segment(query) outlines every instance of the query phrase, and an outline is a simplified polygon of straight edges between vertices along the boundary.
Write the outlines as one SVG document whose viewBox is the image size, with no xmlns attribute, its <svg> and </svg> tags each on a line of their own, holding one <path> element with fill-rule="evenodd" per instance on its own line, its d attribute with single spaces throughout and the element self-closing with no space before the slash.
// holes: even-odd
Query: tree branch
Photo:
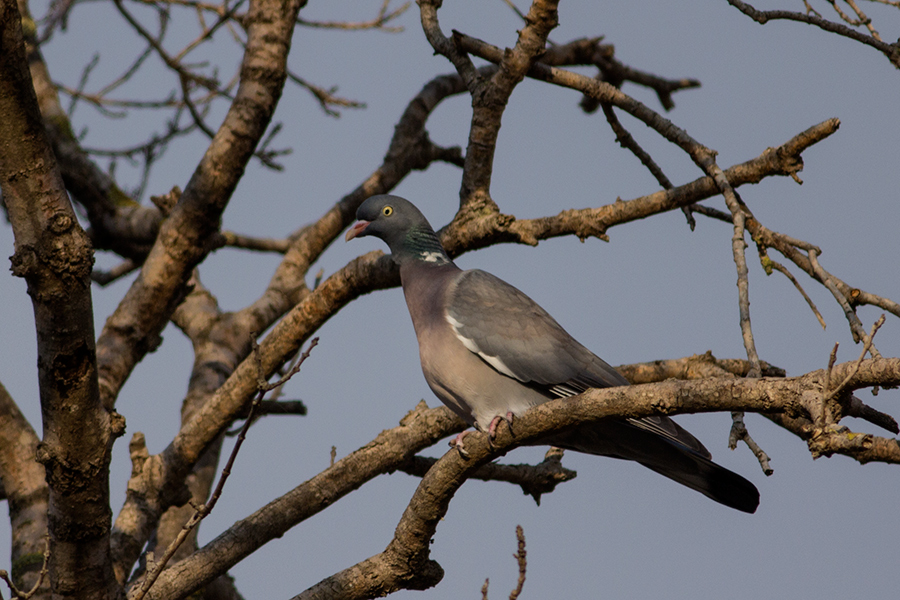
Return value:
<svg viewBox="0 0 900 600">
<path fill-rule="evenodd" d="M 255 0 L 251 5 L 248 16 L 248 39 L 241 70 L 241 83 L 227 115 L 172 213 L 164 223 L 140 274 L 106 324 L 97 342 L 102 399 L 105 406 L 112 406 L 125 380 L 140 359 L 160 343 L 159 334 L 185 293 L 185 286 L 192 270 L 208 253 L 210 240 L 218 231 L 220 217 L 273 113 L 285 80 L 285 69 L 291 33 L 302 0 Z"/>
<path fill-rule="evenodd" d="M 141 583 L 129 597 L 129 600 L 142 600 L 147 594 L 177 550 L 199 523 L 214 510 L 215 506 L 223 491 L 225 483 L 230 475 L 237 456 L 244 441 L 255 414 L 267 392 L 281 386 L 295 375 L 309 356 L 311 351 L 318 344 L 318 338 L 314 338 L 290 371 L 276 383 L 269 384 L 263 375 L 261 364 L 258 355 L 259 348 L 253 339 L 254 356 L 257 361 L 258 370 L 257 377 L 258 394 L 250 406 L 246 420 L 239 434 L 220 476 L 219 481 L 208 502 L 197 507 L 191 517 L 184 525 L 178 536 L 170 543 L 162 557 L 149 569 Z"/>
<path fill-rule="evenodd" d="M 821 370 L 800 377 L 787 379 L 733 379 L 724 384 L 722 380 L 671 381 L 642 385 L 590 390 L 579 396 L 555 400 L 536 406 L 517 419 L 515 437 L 508 428 L 500 428 L 492 443 L 486 434 L 474 433 L 467 438 L 468 459 L 451 449 L 426 474 L 409 503 L 395 531 L 395 535 L 384 551 L 330 577 L 296 596 L 296 600 L 336 598 L 359 599 L 385 595 L 400 589 L 420 589 L 437 584 L 442 576 L 441 567 L 429 558 L 431 540 L 453 496 L 465 480 L 486 463 L 518 446 L 544 439 L 550 434 L 610 417 L 640 418 L 653 415 L 721 411 L 781 412 L 803 415 L 808 409 L 804 404 L 804 395 L 821 393 Z M 847 454 L 862 462 L 873 460 L 900 463 L 900 445 L 897 441 L 844 431 L 815 429 L 807 433 L 813 455 Z M 900 383 L 900 359 L 867 360 L 852 378 L 852 386 L 893 385 Z M 834 367 L 843 376 L 856 367 L 852 362 Z"/>
<path fill-rule="evenodd" d="M 35 29 L 26 36 L 26 49 L 31 77 L 41 111 L 43 122 L 66 187 L 72 195 L 73 199 L 84 207 L 91 225 L 89 233 L 94 248 L 113 250 L 123 256 L 132 258 L 143 257 L 155 238 L 162 217 L 156 208 L 141 206 L 122 191 L 111 177 L 99 169 L 86 153 L 77 140 L 68 117 L 60 103 L 59 96 L 40 51 Z M 27 12 L 27 4 L 23 2 L 19 4 Z M 22 16 L 31 19 L 25 11 Z"/>
<path fill-rule="evenodd" d="M 305 297 L 275 328 L 261 345 L 267 372 L 271 373 L 295 353 L 300 344 L 339 309 L 362 293 L 398 285 L 399 281 L 393 262 L 378 251 L 355 260 L 333 275 Z M 178 437 L 163 454 L 152 458 L 156 466 L 147 473 L 156 473 L 164 481 L 177 481 L 205 448 L 242 410 L 253 389 L 249 368 L 244 363 L 204 406 L 194 419 L 186 423 Z M 798 152 L 808 144 L 830 133 L 837 124 L 829 122 L 818 128 L 817 135 L 802 134 L 780 148 L 768 150 L 756 161 L 757 165 L 766 165 L 775 172 L 782 172 L 797 162 L 797 157 L 789 152 Z M 652 196 L 657 199 L 648 205 L 645 199 L 638 199 L 633 206 L 620 201 L 609 207 L 612 217 L 611 222 L 622 222 L 665 209 L 676 208 L 676 204 L 666 204 L 666 192 L 661 192 Z M 340 232 L 341 224 L 333 220 L 341 214 L 336 208 L 316 226 L 327 227 L 328 235 L 314 239 L 328 243 L 335 228 Z M 764 171 L 742 165 L 726 171 L 749 181 L 763 177 Z M 515 222 L 526 226 L 537 224 L 549 229 L 557 225 L 553 218 Z M 706 186 L 710 194 L 717 193 L 712 181 L 700 180 L 686 187 L 692 190 Z M 444 236 L 445 244 L 452 248 L 458 247 L 450 232 Z M 684 203 L 694 202 L 696 198 L 690 197 Z M 296 268 L 298 262 L 291 262 L 291 268 Z M 354 204 L 349 200 L 340 207 Z M 469 247 L 478 246 L 467 241 Z M 560 218 L 569 217 L 566 212 Z M 298 245 L 304 236 L 298 237 Z M 305 257 L 301 265 L 307 264 Z M 168 483 L 163 489 L 170 489 Z M 632 207 L 623 211 L 624 206 Z"/>
<path fill-rule="evenodd" d="M 49 492 L 45 477 L 45 470 L 35 459 L 35 452 L 40 440 L 4 386 L 0 383 L 0 483 L 8 506 L 11 531 L 11 564 L 23 566 L 13 570 L 15 584 L 21 589 L 30 589 L 39 582 L 41 566 L 40 561 L 27 559 L 41 554 L 48 531 L 48 498 Z M 45 581 L 44 596 L 49 597 L 49 581 Z"/>
<path fill-rule="evenodd" d="M 0 187 L 15 237 L 15 253 L 11 260 L 13 275 L 25 278 L 33 305 L 38 351 L 38 377 L 43 425 L 43 440 L 37 447 L 37 460 L 44 465 L 49 492 L 50 576 L 52 590 L 66 589 L 99 599 L 110 597 L 115 585 L 108 558 L 110 524 L 108 474 L 112 443 L 124 430 L 124 419 L 105 410 L 99 399 L 90 284 L 93 251 L 71 205 L 44 128 L 27 62 L 20 15 L 14 3 L 0 3 Z"/>
<path fill-rule="evenodd" d="M 611 227 L 682 207 L 719 194 L 719 188 L 712 177 L 703 177 L 692 182 L 627 201 L 620 201 L 596 208 L 566 210 L 554 216 L 521 221 L 507 215 L 484 215 L 475 220 L 470 220 L 463 226 L 455 222 L 441 230 L 442 242 L 450 255 L 454 256 L 498 243 L 519 243 L 535 245 L 541 240 L 573 234 L 581 239 L 592 237 L 605 238 L 607 230 Z M 732 187 L 758 182 L 767 177 L 775 175 L 791 175 L 802 168 L 801 153 L 808 147 L 826 138 L 838 129 L 839 123 L 835 118 L 814 126 L 775 148 L 768 148 L 758 157 L 725 170 L 724 175 Z M 747 224 L 751 232 L 758 228 L 758 221 Z"/>
<path fill-rule="evenodd" d="M 290 528 L 323 510 L 376 476 L 396 470 L 400 464 L 419 451 L 464 428 L 465 424 L 445 407 L 430 409 L 422 402 L 402 419 L 399 427 L 381 432 L 373 441 L 342 459 L 329 468 L 235 524 L 193 555 L 164 571 L 148 595 L 148 599 L 163 599 L 176 600 L 187 596 L 213 579 L 269 541 L 281 536 Z M 137 581 L 131 589 L 136 589 Z"/>
<path fill-rule="evenodd" d="M 306 306 L 321 307 L 319 294 L 335 295 L 334 281 L 316 290 L 312 298 L 304 280 L 310 266 L 353 220 L 357 206 L 370 195 L 387 192 L 412 170 L 426 168 L 432 161 L 446 156 L 446 152 L 437 152 L 424 127 L 428 116 L 445 97 L 466 91 L 457 76 L 441 76 L 429 82 L 409 104 L 398 124 L 383 163 L 361 184 L 312 225 L 304 227 L 290 236 L 291 244 L 262 296 L 251 305 L 235 313 L 222 315 L 214 299 L 200 284 L 196 277 L 188 283 L 194 289 L 172 317 L 194 342 L 196 358 L 183 416 L 183 426 L 187 424 L 247 355 L 250 346 L 244 342 L 251 331 L 265 331 L 289 310 L 304 301 Z M 163 512 L 174 503 L 184 504 L 183 481 L 186 471 L 199 455 L 192 453 L 192 458 L 183 463 L 181 458 L 166 461 L 156 455 L 146 466 L 134 474 L 113 532 L 117 576 L 123 577 L 129 572 Z M 213 425 L 204 422 L 200 428 L 215 427 L 209 436 L 203 436 L 201 447 L 206 447 L 221 432 L 222 420 Z M 372 290 L 345 289 L 351 296 L 340 300 L 335 311 L 358 295 Z M 239 398 L 236 411 L 224 420 L 226 426 L 245 411 Z M 297 350 L 283 349 L 282 362 L 273 368 L 278 369 Z M 337 279 L 342 280 L 355 269 L 352 262 Z M 305 333 L 293 331 L 286 336 L 307 339 Z M 330 313 L 318 313 L 319 324 L 330 317 Z M 373 281 L 386 276 L 396 278 L 396 273 L 380 273 Z M 184 518 L 173 517 L 179 528 Z M 206 491 L 198 502 L 204 502 Z"/>
<path fill-rule="evenodd" d="M 574 479 L 578 473 L 562 466 L 563 449 L 552 448 L 546 452 L 544 461 L 536 465 L 521 464 L 511 465 L 492 462 L 484 465 L 471 475 L 470 479 L 508 482 L 521 487 L 524 494 L 531 496 L 539 506 L 542 494 L 553 492 L 558 484 Z M 398 467 L 398 470 L 413 476 L 424 477 L 430 468 L 436 464 L 438 459 L 430 457 L 414 456 Z"/>
<path fill-rule="evenodd" d="M 894 66 L 900 68 L 900 44 L 888 44 L 883 42 L 875 36 L 861 33 L 841 24 L 829 21 L 816 14 L 808 14 L 781 10 L 759 11 L 752 6 L 739 0 L 729 0 L 727 2 L 760 24 L 765 24 L 771 20 L 790 20 L 813 25 L 825 31 L 849 38 L 874 48 L 886 56 Z"/>
<path fill-rule="evenodd" d="M 513 89 L 521 81 L 543 51 L 550 31 L 558 24 L 555 0 L 535 0 L 525 18 L 526 26 L 521 29 L 515 48 L 506 51 L 497 63 L 500 68 L 487 79 L 481 76 L 457 42 L 458 32 L 454 32 L 452 41 L 447 39 L 441 32 L 437 17 L 437 9 L 441 3 L 428 0 L 419 0 L 423 29 L 434 50 L 445 56 L 453 63 L 471 95 L 473 109 L 460 194 L 460 211 L 462 215 L 487 212 L 500 213 L 490 196 L 490 184 L 493 160 L 502 115 Z"/>
</svg>

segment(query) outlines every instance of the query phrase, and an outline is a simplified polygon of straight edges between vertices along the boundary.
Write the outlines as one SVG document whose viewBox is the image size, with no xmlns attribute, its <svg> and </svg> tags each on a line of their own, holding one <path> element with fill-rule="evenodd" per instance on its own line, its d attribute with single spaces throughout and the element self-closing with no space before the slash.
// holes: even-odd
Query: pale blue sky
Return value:
<svg viewBox="0 0 900 600">
<path fill-rule="evenodd" d="M 859 465 L 844 457 L 812 461 L 804 443 L 757 416 L 747 416 L 750 432 L 771 456 L 775 474 L 766 479 L 749 450 L 727 451 L 728 415 L 678 418 L 710 448 L 716 460 L 755 482 L 762 496 L 755 516 L 732 511 L 632 463 L 569 454 L 563 462 L 580 476 L 543 499 L 541 507 L 507 484 L 470 482 L 457 494 L 435 537 L 432 555 L 447 571 L 443 583 L 423 594 L 430 598 L 477 598 L 485 577 L 491 577 L 491 597 L 505 597 L 516 581 L 514 525 L 524 526 L 530 565 L 523 598 L 823 598 L 894 595 L 900 581 L 895 554 L 900 488 L 896 467 Z M 755 24 L 721 0 L 698 2 L 562 3 L 555 42 L 604 34 L 624 63 L 668 78 L 699 78 L 703 87 L 679 93 L 669 119 L 718 152 L 722 168 L 749 159 L 832 116 L 842 119 L 840 131 L 804 154 L 803 186 L 781 177 L 739 190 L 763 225 L 822 246 L 822 266 L 853 285 L 900 301 L 898 210 L 899 73 L 876 51 L 798 23 Z M 568 239 L 543 242 L 538 248 L 503 246 L 463 256 L 460 265 L 487 269 L 531 295 L 583 343 L 614 365 L 712 351 L 718 357 L 743 357 L 729 225 L 698 217 L 697 231 L 690 232 L 680 211 L 612 229 L 609 243 Z M 403 107 L 430 78 L 453 69 L 426 44 L 415 6 L 398 21 L 407 29 L 398 34 L 297 29 L 289 65 L 303 78 L 369 104 L 336 120 L 324 116 L 307 92 L 288 84 L 275 119 L 285 126 L 275 145 L 294 147 L 281 174 L 250 165 L 224 217 L 224 227 L 247 234 L 281 236 L 316 218 L 378 166 Z M 364 296 L 322 328 L 320 345 L 286 394 L 306 401 L 310 416 L 269 418 L 253 427 L 222 499 L 200 531 L 203 542 L 327 466 L 332 444 L 341 458 L 393 425 L 421 398 L 436 406 L 419 370 L 416 342 L 399 290 Z M 641 196 L 659 187 L 633 156 L 616 145 L 602 115 L 583 115 L 574 92 L 527 81 L 513 93 L 500 132 L 491 193 L 504 211 L 524 219 Z M 244 561 L 231 571 L 246 598 L 287 598 L 384 548 L 418 480 L 396 474 L 379 478 Z M 858 356 L 841 311 L 827 291 L 793 268 L 829 323 L 824 332 L 792 285 L 779 273 L 767 278 L 749 248 L 751 311 L 760 356 L 795 376 L 824 366 L 835 341 L 842 361 Z M 174 434 L 191 364 L 190 344 L 170 325 L 160 350 L 144 359 L 127 383 L 117 404 L 131 434 L 143 430 L 152 453 L 162 450 Z M 44 54 L 55 77 L 73 86 L 93 52 L 101 52 L 94 90 L 131 57 L 127 28 L 106 4 L 77 5 L 65 34 L 58 33 Z M 0 287 L 1 380 L 40 431 L 31 307 L 23 281 L 7 274 Z M 225 309 L 241 308 L 263 289 L 278 258 L 223 249 L 206 260 L 200 275 Z M 512 45 L 520 22 L 501 2 L 447 1 L 439 14 L 446 34 L 452 27 L 502 46 Z M 452 217 L 458 197 L 459 169 L 438 165 L 409 176 L 395 192 L 414 201 L 438 228 Z M 88 126 L 87 146 L 129 146 L 152 118 L 104 122 L 85 105 L 75 113 L 75 130 Z M 203 138 L 176 144 L 154 172 L 148 193 L 159 194 L 186 183 L 205 146 Z M 685 155 L 632 118 L 620 118 L 678 186 L 701 175 Z M 428 121 L 431 138 L 439 143 L 465 145 L 470 110 L 467 96 L 444 102 Z M 379 2 L 314 2 L 301 14 L 310 20 L 368 19 Z M 372 238 L 331 247 L 318 264 L 328 275 L 357 255 L 382 246 Z M 129 468 L 126 438 L 116 443 L 113 467 L 113 509 L 120 507 Z M 94 293 L 97 331 L 130 284 L 123 281 Z M 875 341 L 884 355 L 900 356 L 900 322 L 891 316 Z M 900 36 L 898 12 L 865 5 L 887 41 Z M 130 84 L 128 94 L 164 96 L 169 85 L 151 60 L 155 77 Z M 860 397 L 897 417 L 898 391 Z M 9 563 L 8 523 L 0 521 L 0 568 Z M 660 111 L 653 92 L 627 85 L 623 90 Z M 517 450 L 504 461 L 539 461 L 540 449 Z M 12 255 L 12 231 L 1 226 L 0 246 Z M 859 313 L 867 328 L 881 312 L 867 307 Z M 868 424 L 847 420 L 851 429 L 874 431 Z M 214 56 L 238 55 L 224 43 Z M 98 263 L 107 267 L 117 261 L 98 255 Z M 122 183 L 134 174 L 121 165 Z M 718 197 L 705 203 L 724 209 Z"/>
</svg>

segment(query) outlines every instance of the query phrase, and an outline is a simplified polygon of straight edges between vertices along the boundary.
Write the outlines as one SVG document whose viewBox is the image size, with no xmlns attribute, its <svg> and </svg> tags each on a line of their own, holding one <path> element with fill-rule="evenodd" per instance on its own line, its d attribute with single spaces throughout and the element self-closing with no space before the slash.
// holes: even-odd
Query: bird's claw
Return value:
<svg viewBox="0 0 900 600">
<path fill-rule="evenodd" d="M 465 459 L 468 459 L 470 455 L 464 448 L 464 444 L 463 440 L 465 436 L 469 433 L 469 429 L 460 433 L 449 442 L 449 446 L 456 449 L 461 457 Z"/>
<path fill-rule="evenodd" d="M 505 416 L 498 415 L 493 418 L 489 426 L 488 431 L 489 441 L 491 442 L 491 446 L 493 449 L 493 441 L 496 436 L 498 426 L 501 421 L 505 421 L 510 429 L 510 433 L 514 436 L 513 427 L 512 429 L 514 416 L 512 412 L 508 411 Z"/>
<path fill-rule="evenodd" d="M 495 416 L 492 420 L 487 431 L 489 447 L 493 450 L 497 448 L 493 443 L 497 433 L 497 427 L 501 421 L 505 421 L 510 429 L 510 433 L 514 435 L 512 427 L 514 415 L 510 410 L 503 416 Z M 463 438 L 470 433 L 470 430 L 465 430 L 459 434 L 449 442 L 449 446 L 456 449 L 462 457 L 467 459 L 471 456 L 464 448 Z"/>
</svg>

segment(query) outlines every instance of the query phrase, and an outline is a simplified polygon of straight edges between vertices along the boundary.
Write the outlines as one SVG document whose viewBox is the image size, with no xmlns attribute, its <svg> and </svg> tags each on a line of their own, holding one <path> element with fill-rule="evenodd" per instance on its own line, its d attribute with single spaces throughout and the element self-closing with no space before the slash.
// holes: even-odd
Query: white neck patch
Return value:
<svg viewBox="0 0 900 600">
<path fill-rule="evenodd" d="M 421 253 L 421 258 L 426 262 L 445 262 L 445 259 L 442 253 L 434 251 L 426 251 Z"/>
</svg>

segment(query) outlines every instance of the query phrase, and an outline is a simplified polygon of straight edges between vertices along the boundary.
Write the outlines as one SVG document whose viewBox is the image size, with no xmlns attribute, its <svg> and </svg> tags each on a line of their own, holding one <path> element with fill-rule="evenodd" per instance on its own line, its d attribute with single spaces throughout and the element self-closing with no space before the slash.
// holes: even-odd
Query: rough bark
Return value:
<svg viewBox="0 0 900 600">
<path fill-rule="evenodd" d="M 8 498 L 13 526 L 13 575 L 24 589 L 37 578 L 42 531 L 49 529 L 54 553 L 50 582 L 58 597 L 105 598 L 123 594 L 127 577 L 147 544 L 158 556 L 194 509 L 178 505 L 206 502 L 215 473 L 222 432 L 245 413 L 258 384 L 257 364 L 248 358 L 250 337 L 271 328 L 259 349 L 263 376 L 275 374 L 325 322 L 362 294 L 399 284 L 395 265 L 378 251 L 357 258 L 315 286 L 307 287 L 308 270 L 352 220 L 359 203 L 372 194 L 390 192 L 407 174 L 440 159 L 463 167 L 459 213 L 440 235 L 451 256 L 499 243 L 529 243 L 560 236 L 605 238 L 609 227 L 676 209 L 773 175 L 796 177 L 803 165 L 801 152 L 838 130 L 837 118 L 819 124 L 749 161 L 722 171 L 712 161 L 712 151 L 616 87 L 625 80 L 654 88 L 667 109 L 672 91 L 696 85 L 691 80 L 667 81 L 615 63 L 611 47 L 587 39 L 545 49 L 546 38 L 556 23 L 556 1 L 536 0 L 514 47 L 505 51 L 457 32 L 445 37 L 436 19 L 440 2 L 420 0 L 423 28 L 434 50 L 448 58 L 458 73 L 435 78 L 411 101 L 397 126 L 383 164 L 316 221 L 277 244 L 258 244 L 285 254 L 267 287 L 255 302 L 235 313 L 224 313 L 196 276 L 196 266 L 231 237 L 219 230 L 220 217 L 270 121 L 286 77 L 291 35 L 303 0 L 252 0 L 238 21 L 248 31 L 240 85 L 230 109 L 183 194 L 174 190 L 165 209 L 135 206 L 78 146 L 40 53 L 26 4 L 19 7 L 32 29 L 22 34 L 17 13 L 7 2 L 0 13 L 0 170 L 5 204 L 16 235 L 15 273 L 27 280 L 34 307 L 40 354 L 39 372 L 44 429 L 41 443 L 0 386 L 0 497 Z M 456 490 L 469 478 L 509 481 L 537 498 L 573 475 L 549 458 L 540 467 L 490 464 L 494 458 L 555 431 L 605 417 L 744 410 L 762 413 L 806 442 L 813 457 L 842 453 L 862 462 L 900 462 L 897 440 L 853 433 L 841 423 L 845 416 L 861 417 L 895 432 L 897 423 L 851 396 L 853 388 L 900 384 L 900 359 L 863 360 L 795 378 L 741 380 L 757 367 L 742 361 L 718 361 L 709 355 L 622 367 L 630 381 L 657 384 L 586 393 L 577 398 L 545 404 L 518 420 L 514 438 L 503 427 L 493 447 L 477 435 L 467 439 L 468 462 L 453 452 L 438 461 L 416 456 L 418 451 L 464 426 L 445 409 L 417 408 L 398 426 L 233 526 L 201 549 L 190 538 L 148 594 L 156 598 L 182 598 L 204 587 L 207 597 L 235 597 L 226 571 L 249 554 L 380 474 L 400 470 L 424 478 L 385 551 L 326 579 L 298 596 L 303 598 L 372 597 L 403 589 L 423 589 L 439 582 L 443 571 L 428 555 L 430 541 Z M 504 109 L 518 83 L 526 76 L 573 89 L 592 101 L 628 112 L 689 154 L 708 174 L 698 180 L 638 198 L 524 221 L 502 214 L 490 195 L 492 164 Z M 158 345 L 160 332 L 170 319 L 193 341 L 195 361 L 183 406 L 181 431 L 163 453 L 150 457 L 140 434 L 130 444 L 133 471 L 124 503 L 111 534 L 107 483 L 110 447 L 125 425 L 111 407 L 134 366 Z M 740 241 L 745 227 L 761 250 L 775 248 L 846 301 L 849 313 L 857 304 L 875 304 L 900 316 L 899 305 L 835 279 L 815 262 L 818 248 L 766 229 L 742 203 L 730 202 Z M 90 297 L 91 241 L 144 263 L 140 274 L 94 346 Z M 445 97 L 469 91 L 473 109 L 467 153 L 433 144 L 425 127 L 429 114 Z M 80 229 L 64 188 L 86 209 L 93 237 Z M 591 78 L 559 68 L 571 64 L 595 65 L 604 77 Z M 496 64 L 476 69 L 469 53 Z M 761 363 L 764 376 L 781 377 L 784 373 Z M 131 595 L 141 579 L 126 584 Z"/>
<path fill-rule="evenodd" d="M 35 459 L 35 453 L 39 440 L 33 429 L 28 423 L 5 388 L 0 383 L 0 480 L 9 508 L 10 525 L 12 530 L 11 573 L 14 583 L 21 589 L 30 589 L 37 583 L 43 562 L 44 540 L 48 530 L 47 516 L 49 490 L 46 483 L 44 469 Z M 48 598 L 50 589 L 49 582 L 44 582 L 38 598 Z"/>
<path fill-rule="evenodd" d="M 43 125 L 27 65 L 20 15 L 14 4 L 5 1 L 0 7 L 0 185 L 15 236 L 13 274 L 25 278 L 33 305 L 39 357 L 38 372 L 44 439 L 37 447 L 37 459 L 44 465 L 49 489 L 48 517 L 51 553 L 50 585 L 59 597 L 106 599 L 116 595 L 109 554 L 111 515 L 109 504 L 108 471 L 112 442 L 124 429 L 124 419 L 104 409 L 99 398 L 90 283 L 93 253 L 89 240 L 79 225 L 69 200 Z"/>
<path fill-rule="evenodd" d="M 248 162 L 271 120 L 286 78 L 286 63 L 293 29 L 302 0 L 253 0 L 246 18 L 248 39 L 241 69 L 241 82 L 231 107 L 175 207 L 165 221 L 137 279 L 106 323 L 97 342 L 101 392 L 105 406 L 112 406 L 122 386 L 136 364 L 145 354 L 158 346 L 160 333 L 187 292 L 186 285 L 193 269 L 211 250 L 213 240 L 219 229 L 221 216 Z"/>
</svg>

